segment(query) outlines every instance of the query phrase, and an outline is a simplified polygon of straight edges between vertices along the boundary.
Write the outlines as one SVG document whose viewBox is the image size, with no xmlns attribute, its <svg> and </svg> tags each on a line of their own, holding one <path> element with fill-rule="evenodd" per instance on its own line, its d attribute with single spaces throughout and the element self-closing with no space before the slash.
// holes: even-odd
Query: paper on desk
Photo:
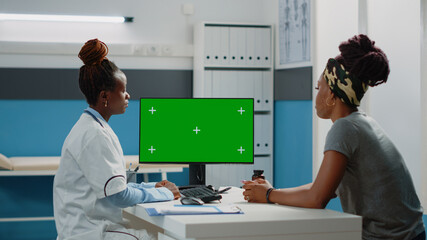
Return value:
<svg viewBox="0 0 427 240">
<path fill-rule="evenodd" d="M 161 206 L 153 208 L 146 208 L 147 213 L 151 216 L 175 215 L 187 215 L 208 214 L 236 214 L 243 213 L 240 208 L 235 205 L 219 206 L 214 206 L 182 205 L 176 205 L 172 206 Z"/>
</svg>

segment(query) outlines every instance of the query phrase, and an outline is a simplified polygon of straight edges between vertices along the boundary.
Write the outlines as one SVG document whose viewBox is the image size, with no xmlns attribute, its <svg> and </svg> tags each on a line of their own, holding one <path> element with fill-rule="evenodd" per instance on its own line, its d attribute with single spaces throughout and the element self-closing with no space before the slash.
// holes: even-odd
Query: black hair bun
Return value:
<svg viewBox="0 0 427 240">
<path fill-rule="evenodd" d="M 362 33 L 351 38 L 347 41 L 340 44 L 339 49 L 341 54 L 335 58 L 345 66 L 347 70 L 370 86 L 375 86 L 386 82 L 390 72 L 388 59 L 384 52 L 379 48 L 375 46 L 375 42 L 369 39 L 370 38 Z"/>
<path fill-rule="evenodd" d="M 78 56 L 83 62 L 86 65 L 96 65 L 101 64 L 104 59 L 106 59 L 106 57 L 108 53 L 108 49 L 107 45 L 103 42 L 97 39 L 92 39 L 88 41 L 87 41 L 81 49 Z"/>
</svg>

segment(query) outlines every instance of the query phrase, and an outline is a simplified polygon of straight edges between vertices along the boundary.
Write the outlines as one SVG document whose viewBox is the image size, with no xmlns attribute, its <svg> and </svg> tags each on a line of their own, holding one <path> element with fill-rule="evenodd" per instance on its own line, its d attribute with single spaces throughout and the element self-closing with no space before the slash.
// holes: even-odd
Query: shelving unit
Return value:
<svg viewBox="0 0 427 240">
<path fill-rule="evenodd" d="M 273 87 L 273 25 L 236 23 L 201 22 L 194 27 L 194 62 L 193 97 L 198 98 L 254 98 L 254 109 L 255 113 L 254 120 L 254 165 L 232 164 L 218 164 L 206 165 L 206 183 L 217 187 L 229 185 L 240 186 L 243 179 L 250 179 L 254 169 L 262 169 L 267 180 L 273 183 L 273 112 L 274 108 Z"/>
</svg>

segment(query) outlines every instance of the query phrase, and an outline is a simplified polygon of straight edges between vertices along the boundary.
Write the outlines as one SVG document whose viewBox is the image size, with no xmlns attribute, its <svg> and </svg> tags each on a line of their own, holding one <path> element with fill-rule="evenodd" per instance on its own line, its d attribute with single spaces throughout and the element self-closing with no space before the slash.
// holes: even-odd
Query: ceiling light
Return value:
<svg viewBox="0 0 427 240">
<path fill-rule="evenodd" d="M 68 22 L 88 22 L 111 23 L 116 23 L 133 22 L 133 17 L 126 17 L 118 16 L 120 17 L 108 16 L 90 16 L 68 15 L 53 15 L 31 14 L 4 14 L 0 13 L 0 20 L 21 21 L 45 21 Z"/>
</svg>

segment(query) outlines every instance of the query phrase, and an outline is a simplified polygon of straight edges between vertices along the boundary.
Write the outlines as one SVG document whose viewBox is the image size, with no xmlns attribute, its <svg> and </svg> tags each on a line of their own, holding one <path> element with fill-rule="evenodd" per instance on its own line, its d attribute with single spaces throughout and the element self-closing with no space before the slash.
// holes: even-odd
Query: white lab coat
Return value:
<svg viewBox="0 0 427 240">
<path fill-rule="evenodd" d="M 127 186 L 125 164 L 122 148 L 115 133 L 103 119 L 98 118 L 99 122 L 93 117 L 87 113 L 83 113 L 78 121 L 74 126 L 65 141 L 62 149 L 60 165 L 54 180 L 54 187 L 53 192 L 55 221 L 59 240 L 88 239 L 92 240 L 101 239 L 144 239 L 148 237 L 145 230 L 140 231 L 130 230 L 122 227 L 122 209 L 111 204 L 105 197 L 125 190 Z"/>
</svg>

